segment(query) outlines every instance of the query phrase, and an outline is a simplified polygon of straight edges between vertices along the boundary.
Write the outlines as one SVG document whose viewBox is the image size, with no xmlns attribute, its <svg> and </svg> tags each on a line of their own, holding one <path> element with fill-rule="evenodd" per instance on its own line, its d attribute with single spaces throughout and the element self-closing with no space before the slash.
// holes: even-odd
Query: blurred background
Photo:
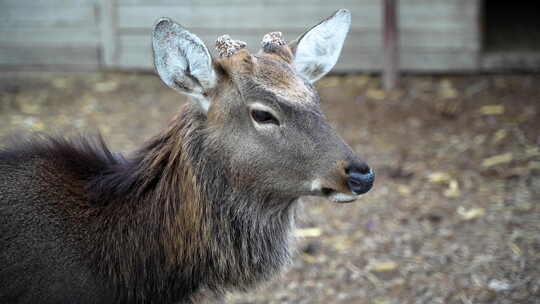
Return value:
<svg viewBox="0 0 540 304">
<path fill-rule="evenodd" d="M 306 198 L 300 224 L 298 252 L 289 271 L 249 294 L 229 294 L 226 303 L 362 303 L 385 304 L 420 303 L 540 303 L 540 5 L 535 1 L 453 0 L 299 0 L 295 1 L 275 0 L 0 0 L 0 139 L 20 130 L 72 135 L 102 133 L 114 150 L 128 152 L 164 127 L 185 100 L 160 82 L 153 72 L 150 44 L 150 30 L 157 17 L 169 16 L 199 35 L 211 49 L 216 37 L 225 33 L 248 43 L 248 48 L 255 52 L 264 33 L 280 30 L 289 41 L 339 8 L 350 9 L 354 22 L 339 62 L 332 73 L 317 83 L 328 119 L 357 152 L 377 171 L 375 189 L 355 204 L 337 205 L 318 199 Z"/>
</svg>

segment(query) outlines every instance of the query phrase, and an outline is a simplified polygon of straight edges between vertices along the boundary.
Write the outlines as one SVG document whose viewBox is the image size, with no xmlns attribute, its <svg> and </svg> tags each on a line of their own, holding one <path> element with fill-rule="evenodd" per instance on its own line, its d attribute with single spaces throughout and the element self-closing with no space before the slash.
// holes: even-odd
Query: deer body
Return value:
<svg viewBox="0 0 540 304">
<path fill-rule="evenodd" d="M 295 52 L 308 52 L 303 39 L 336 21 L 347 27 L 338 32 L 348 31 L 348 11 L 340 11 L 302 36 L 291 48 L 280 41 L 267 42 L 261 54 L 252 55 L 230 40 L 223 40 L 225 56 L 214 63 L 200 40 L 170 20 L 162 19 L 155 25 L 153 38 L 156 68 L 164 82 L 174 89 L 192 96 L 194 102 L 184 105 L 169 127 L 127 158 L 111 153 L 103 143 L 82 138 L 76 141 L 53 138 L 34 139 L 14 144 L 0 153 L 0 303 L 188 303 L 204 292 L 218 294 L 235 289 L 245 290 L 277 273 L 290 259 L 291 238 L 298 198 L 305 195 L 322 195 L 336 201 L 351 201 L 371 188 L 374 176 L 325 122 L 319 107 L 318 96 L 310 84 L 330 69 L 322 63 L 315 67 L 292 61 Z M 320 165 L 321 157 L 329 162 Z"/>
</svg>

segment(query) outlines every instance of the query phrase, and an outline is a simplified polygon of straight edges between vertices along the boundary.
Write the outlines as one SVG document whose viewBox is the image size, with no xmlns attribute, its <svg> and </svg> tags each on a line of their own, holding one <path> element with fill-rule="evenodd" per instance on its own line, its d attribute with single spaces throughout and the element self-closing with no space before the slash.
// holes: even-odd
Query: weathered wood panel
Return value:
<svg viewBox="0 0 540 304">
<path fill-rule="evenodd" d="M 119 6 L 119 28 L 141 28 L 150 27 L 160 16 L 168 16 L 188 27 L 199 27 L 228 29 L 233 28 L 247 28 L 254 29 L 272 26 L 279 28 L 299 28 L 303 29 L 314 24 L 334 12 L 338 7 L 334 4 L 303 5 L 297 9 L 291 9 L 290 4 L 263 5 L 258 2 L 250 5 L 235 6 L 228 4 L 203 6 L 197 5 L 151 6 Z M 474 0 L 462 7 L 455 5 L 428 5 L 402 6 L 400 24 L 402 29 L 413 28 L 424 28 L 465 31 L 470 30 L 476 25 Z M 353 15 L 353 28 L 381 28 L 381 5 L 370 5 L 362 6 L 358 4 L 350 8 Z M 272 16 L 266 20 L 261 20 L 261 16 Z"/>
<path fill-rule="evenodd" d="M 339 8 L 347 8 L 353 13 L 353 27 L 336 70 L 341 71 L 380 70 L 382 39 L 381 33 L 382 9 L 380 0 L 268 0 L 51 0 L 0 0 L 0 66 L 55 66 L 100 66 L 116 68 L 128 68 L 151 69 L 150 31 L 153 24 L 157 18 L 168 15 L 201 36 L 211 49 L 217 36 L 227 33 L 236 39 L 245 40 L 252 51 L 258 49 L 261 37 L 267 32 L 281 30 L 287 39 L 292 40 L 302 32 Z M 404 68 L 408 70 L 462 70 L 473 69 L 479 65 L 478 55 L 481 45 L 478 21 L 480 0 L 400 0 L 401 60 Z"/>
<path fill-rule="evenodd" d="M 236 39 L 246 41 L 250 49 L 254 50 L 258 49 L 260 39 L 268 31 L 281 30 L 287 39 L 292 40 L 305 30 L 341 7 L 349 9 L 353 16 L 352 30 L 345 45 L 342 59 L 335 68 L 339 71 L 362 70 L 379 70 L 381 66 L 382 35 L 381 31 L 382 17 L 382 5 L 380 0 L 338 0 L 334 1 L 312 0 L 299 0 L 292 3 L 288 0 L 262 0 L 258 1 L 242 0 L 193 0 L 189 1 L 161 0 L 149 2 L 142 0 L 118 0 L 119 59 L 118 67 L 151 68 L 150 35 L 151 27 L 157 18 L 164 16 L 171 17 L 185 26 L 198 35 L 212 48 L 215 40 L 219 35 L 227 33 Z M 400 0 L 400 40 L 403 67 L 413 71 L 418 63 L 418 70 L 456 70 L 473 69 L 478 65 L 477 54 L 481 48 L 477 26 L 480 0 Z"/>
<path fill-rule="evenodd" d="M 37 48 L 33 46 L 0 46 L 0 66 L 8 67 L 23 66 L 49 66 L 53 65 L 60 66 L 75 66 L 80 65 L 82 69 L 97 68 L 98 65 L 96 59 L 100 50 L 96 47 L 56 47 L 42 46 Z"/>
<path fill-rule="evenodd" d="M 404 71 L 427 72 L 445 72 L 449 71 L 449 66 L 451 71 L 471 71 L 476 69 L 478 61 L 478 52 L 451 51 L 429 52 L 423 51 L 421 52 L 401 52 L 401 69 Z M 380 71 L 382 66 L 382 56 L 380 52 L 362 53 L 345 49 L 341 57 L 333 70 L 335 72 L 353 72 L 364 71 L 369 72 L 376 71 Z M 118 64 L 125 68 L 149 70 L 153 70 L 153 66 L 151 60 L 152 56 L 150 51 L 128 50 L 120 57 Z"/>
<path fill-rule="evenodd" d="M 470 52 L 446 50 L 434 51 L 423 50 L 416 52 L 401 50 L 400 57 L 401 70 L 405 71 L 424 72 L 428 73 L 433 72 L 447 72 L 450 65 L 453 71 L 469 71 L 474 70 L 477 64 L 478 53 L 474 52 Z M 378 71 L 382 70 L 383 56 L 382 52 L 375 52 L 359 53 L 354 50 L 344 49 L 343 54 L 333 70 L 337 72 L 354 72 L 359 70 L 366 71 Z M 361 68 L 357 67 L 361 63 Z"/>
<path fill-rule="evenodd" d="M 476 41 L 477 36 L 473 32 L 445 31 L 437 31 L 426 29 L 420 30 L 405 30 L 401 32 L 400 42 L 401 46 L 406 48 L 449 49 L 478 50 L 479 46 Z M 260 41 L 265 34 L 276 29 L 269 28 L 253 30 L 237 29 L 224 30 L 220 29 L 211 29 L 189 28 L 189 30 L 199 36 L 206 43 L 209 48 L 212 48 L 217 37 L 223 34 L 228 34 L 235 39 L 247 42 L 250 49 L 257 50 L 260 45 Z M 365 30 L 352 30 L 349 34 L 345 44 L 360 50 L 367 49 L 373 49 L 377 50 L 382 48 L 382 38 L 380 30 L 363 29 Z M 136 31 L 122 32 L 118 43 L 123 46 L 136 47 L 148 47 L 151 36 L 151 28 L 143 31 Z M 286 40 L 292 41 L 304 31 L 299 29 L 281 29 Z"/>
<path fill-rule="evenodd" d="M 3 7 L 25 7 L 29 8 L 44 7 L 46 6 L 51 7 L 60 7 L 71 6 L 71 7 L 90 6 L 96 4 L 96 0 L 2 0 L 1 5 Z"/>
<path fill-rule="evenodd" d="M 40 0 L 2 0 L 0 4 L 0 67 L 7 68 L 18 67 L 22 69 L 33 67 L 37 68 L 50 67 L 64 68 L 68 67 L 78 67 L 85 70 L 98 68 L 99 63 L 100 41 L 99 36 L 97 8 L 95 0 L 52 0 L 48 1 Z"/>
<path fill-rule="evenodd" d="M 328 0 L 297 0 L 293 2 L 289 0 L 260 0 L 256 1 L 248 0 L 183 0 L 181 3 L 185 5 L 194 5 L 203 6 L 219 4 L 234 5 L 248 5 L 256 3 L 262 5 L 289 4 L 289 5 L 293 4 L 298 7 L 308 4 L 324 5 L 328 4 Z M 381 0 L 336 0 L 333 2 L 335 6 L 344 5 L 354 5 L 359 3 L 363 5 L 370 4 L 376 4 Z M 119 0 L 119 5 L 148 5 L 150 1 L 146 0 Z M 164 6 L 178 5 L 181 1 L 175 0 L 154 0 L 150 2 L 153 5 L 166 5 Z"/>
<path fill-rule="evenodd" d="M 414 46 L 404 47 L 400 51 L 402 68 L 408 71 L 447 71 L 450 66 L 452 70 L 465 71 L 474 69 L 478 63 L 478 52 L 473 50 L 463 50 L 460 48 L 418 48 Z M 376 47 L 366 48 L 362 48 L 357 44 L 355 39 L 350 39 L 350 43 L 346 43 L 343 50 L 342 55 L 333 71 L 339 72 L 360 71 L 377 71 L 381 69 L 382 65 L 382 54 L 381 49 Z M 142 36 L 123 37 L 120 43 L 120 53 L 118 65 L 127 68 L 152 69 L 152 59 L 150 37 L 146 38 Z M 242 39 L 248 43 L 248 47 L 253 51 L 257 51 L 260 35 L 255 36 L 251 35 L 246 36 L 238 35 L 234 39 Z M 211 37 L 205 35 L 199 35 L 208 45 L 216 36 Z"/>
<path fill-rule="evenodd" d="M 79 6 L 59 6 L 37 5 L 30 8 L 23 6 L 6 6 L 2 5 L 0 12 L 0 27 L 5 28 L 11 28 L 15 30 L 21 27 L 66 27 L 89 28 L 96 26 L 96 17 L 93 5 Z"/>
<path fill-rule="evenodd" d="M 328 4 L 329 0 L 296 0 L 292 3 L 291 0 L 222 0 L 182 0 L 181 4 L 198 5 L 228 4 L 233 5 L 243 5 L 256 3 L 264 5 L 285 4 L 300 8 L 304 5 L 309 4 L 324 5 Z M 471 2 L 475 2 L 477 0 L 400 0 L 399 4 L 404 6 L 411 5 L 466 5 Z M 181 2 L 177 0 L 118 0 L 119 5 L 146 5 L 150 2 L 154 5 L 177 5 Z M 349 5 L 379 5 L 381 0 L 335 0 L 331 3 L 338 8 L 350 8 Z M 17 0 L 8 0 L 12 2 Z M 58 2 L 63 0 L 54 0 Z M 46 0 L 38 0 L 42 2 Z M 32 1 L 30 0 L 22 0 L 25 1 Z"/>
<path fill-rule="evenodd" d="M 98 47 L 99 43 L 99 38 L 98 31 L 95 29 L 82 30 L 78 29 L 64 28 L 55 29 L 49 28 L 26 28 L 18 29 L 15 31 L 3 28 L 0 28 L 0 46 L 13 45 L 26 45 L 33 46 L 37 48 L 41 46 L 91 46 Z"/>
</svg>

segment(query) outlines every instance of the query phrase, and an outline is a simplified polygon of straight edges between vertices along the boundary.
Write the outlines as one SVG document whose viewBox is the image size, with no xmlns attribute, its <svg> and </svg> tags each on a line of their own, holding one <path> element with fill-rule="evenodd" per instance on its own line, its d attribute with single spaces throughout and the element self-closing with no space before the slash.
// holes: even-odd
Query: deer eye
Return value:
<svg viewBox="0 0 540 304">
<path fill-rule="evenodd" d="M 251 110 L 251 115 L 254 120 L 258 123 L 263 124 L 274 124 L 279 125 L 279 121 L 274 116 L 274 115 L 269 112 L 261 110 Z"/>
</svg>

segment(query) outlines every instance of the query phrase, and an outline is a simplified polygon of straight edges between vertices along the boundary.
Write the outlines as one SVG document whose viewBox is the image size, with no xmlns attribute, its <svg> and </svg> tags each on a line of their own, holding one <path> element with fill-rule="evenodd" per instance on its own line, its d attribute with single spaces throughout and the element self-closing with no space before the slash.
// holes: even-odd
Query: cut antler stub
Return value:
<svg viewBox="0 0 540 304">
<path fill-rule="evenodd" d="M 229 57 L 233 55 L 239 51 L 240 50 L 246 47 L 246 43 L 242 41 L 236 40 L 231 39 L 229 35 L 221 35 L 216 41 L 215 47 L 220 57 Z"/>
<path fill-rule="evenodd" d="M 264 34 L 262 41 L 261 40 L 262 49 L 265 53 L 269 53 L 274 54 L 280 57 L 287 62 L 291 62 L 293 57 L 292 53 L 290 49 L 287 45 L 287 43 L 282 37 L 282 32 L 271 32 L 265 35 Z"/>
<path fill-rule="evenodd" d="M 281 45 L 286 45 L 286 41 L 282 39 L 282 33 L 280 32 L 272 32 L 263 36 L 263 38 L 261 42 L 263 49 L 269 49 L 267 48 L 273 49 L 276 47 L 283 46 Z"/>
</svg>

